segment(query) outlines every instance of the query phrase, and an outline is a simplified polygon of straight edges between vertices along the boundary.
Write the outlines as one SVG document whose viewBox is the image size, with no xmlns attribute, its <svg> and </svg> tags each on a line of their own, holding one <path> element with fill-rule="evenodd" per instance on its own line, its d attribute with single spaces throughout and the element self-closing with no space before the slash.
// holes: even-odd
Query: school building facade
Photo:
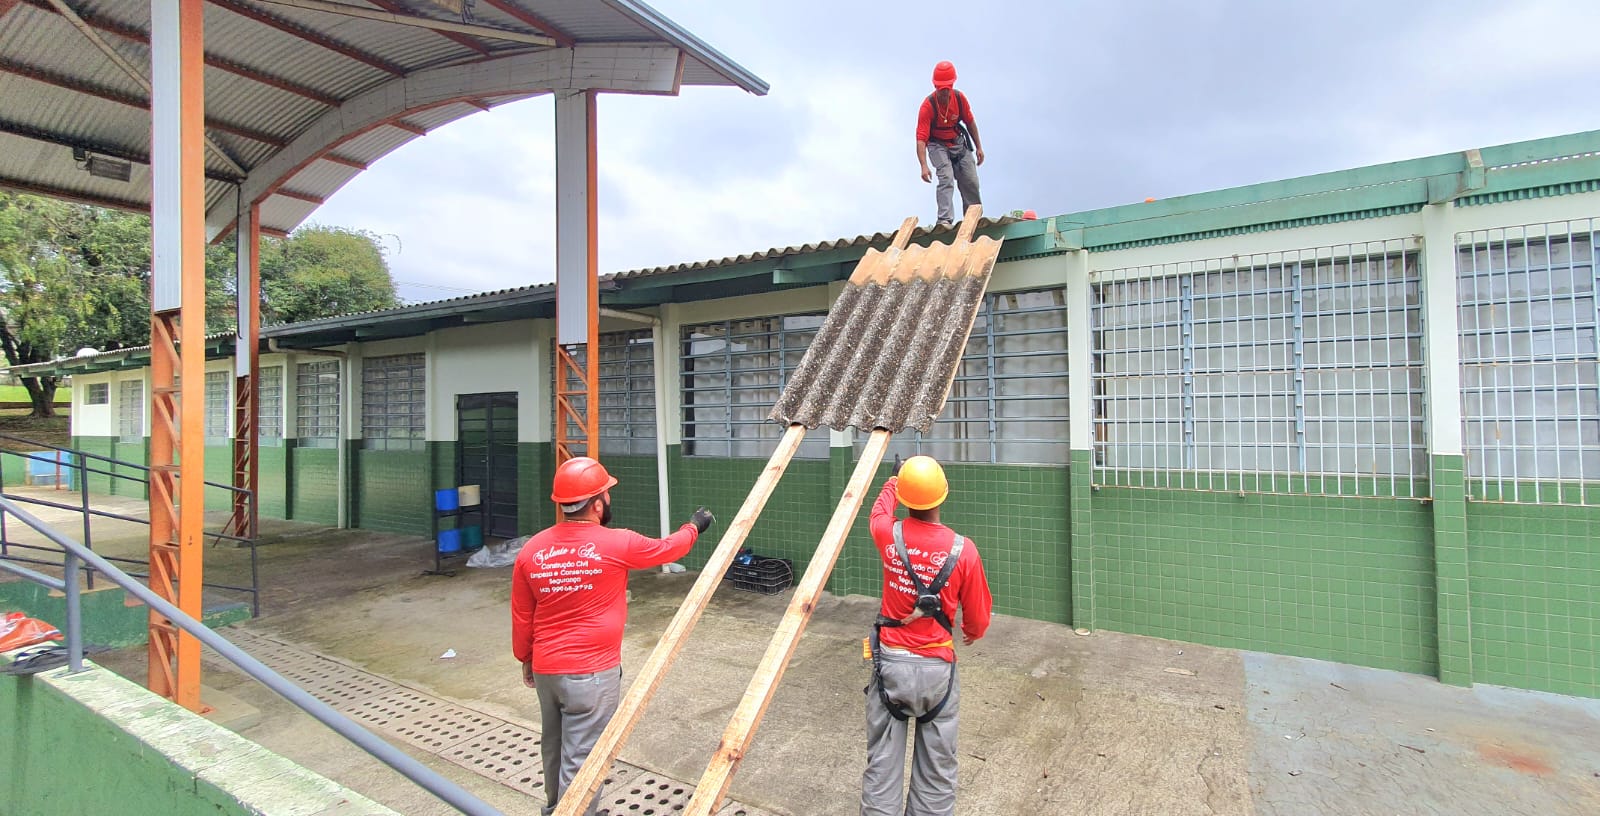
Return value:
<svg viewBox="0 0 1600 816">
<path fill-rule="evenodd" d="M 1006 240 L 944 415 L 929 435 L 897 438 L 890 454 L 930 453 L 945 463 L 953 488 L 944 518 L 981 549 L 999 612 L 1061 623 L 1429 674 L 1455 684 L 1482 682 L 1600 698 L 1600 132 L 1589 132 L 1031 221 L 1000 219 L 979 230 Z M 260 501 L 263 515 L 427 536 L 435 487 L 483 484 L 486 534 L 525 535 L 551 522 L 553 287 L 536 286 L 265 329 L 260 385 Z M 783 430 L 765 418 L 855 262 L 882 234 L 602 278 L 600 456 L 617 476 L 617 523 L 652 532 L 703 504 L 731 519 Z M 757 553 L 806 563 L 847 480 L 865 433 L 813 430 L 747 542 Z M 74 445 L 92 453 L 143 462 L 149 425 L 147 352 L 127 350 L 37 366 L 72 375 Z M 206 383 L 207 473 L 228 481 L 233 340 L 215 337 Z M 837 594 L 877 592 L 878 571 L 863 514 L 828 586 Z M 698 567 L 711 544 L 686 559 Z"/>
</svg>

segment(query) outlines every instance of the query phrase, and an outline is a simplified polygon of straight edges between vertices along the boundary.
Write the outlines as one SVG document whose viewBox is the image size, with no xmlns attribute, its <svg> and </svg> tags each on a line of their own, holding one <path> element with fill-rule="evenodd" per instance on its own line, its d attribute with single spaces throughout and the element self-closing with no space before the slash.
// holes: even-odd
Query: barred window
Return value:
<svg viewBox="0 0 1600 816">
<path fill-rule="evenodd" d="M 656 449 L 654 361 L 652 331 L 644 330 L 604 333 L 599 336 L 600 367 L 597 373 L 599 397 L 601 406 L 598 418 L 601 454 L 655 456 Z M 569 438 L 580 438 L 584 432 L 569 419 Z M 573 357 L 579 365 L 586 365 L 585 349 L 579 347 Z M 571 401 L 580 412 L 585 409 L 585 397 L 576 395 Z M 569 374 L 567 388 L 572 389 L 582 388 L 578 378 Z"/>
<path fill-rule="evenodd" d="M 1477 231 L 1456 236 L 1464 451 L 1469 488 L 1475 498 L 1501 501 L 1600 504 L 1600 325 L 1600 279 L 1597 275 L 1595 219 Z"/>
<path fill-rule="evenodd" d="M 340 361 L 331 360 L 298 364 L 296 388 L 296 427 L 297 445 L 303 447 L 336 447 L 339 436 L 340 372 Z"/>
<path fill-rule="evenodd" d="M 682 328 L 682 390 L 683 452 L 685 456 L 768 457 L 785 428 L 767 418 L 780 395 L 789 373 L 796 369 L 826 315 L 813 313 L 687 325 Z M 827 436 L 812 434 L 800 446 L 797 457 L 826 459 L 829 453 Z"/>
<path fill-rule="evenodd" d="M 204 418 L 205 444 L 214 446 L 228 444 L 229 385 L 230 373 L 226 371 L 210 371 L 205 373 L 204 382 L 205 407 Z"/>
<path fill-rule="evenodd" d="M 1042 290 L 988 294 L 977 316 L 943 412 L 926 435 L 913 430 L 892 440 L 888 456 L 926 454 L 944 462 L 1035 464 L 1066 464 L 1070 457 L 1068 423 L 1067 305 L 1063 287 Z M 865 444 L 866 434 L 857 434 L 857 451 Z"/>
<path fill-rule="evenodd" d="M 370 450 L 419 450 L 425 448 L 426 384 L 425 355 L 420 353 L 367 358 L 363 360 L 362 422 L 363 446 Z"/>
<path fill-rule="evenodd" d="M 258 436 L 259 444 L 269 446 L 278 446 L 282 445 L 283 429 L 283 366 L 278 366 L 260 368 L 256 385 L 258 404 Z"/>
<path fill-rule="evenodd" d="M 1208 489 L 1255 489 L 1352 495 L 1418 495 L 1427 466 L 1423 437 L 1421 305 L 1418 254 L 1396 240 L 1109 271 L 1095 288 L 1095 388 L 1097 477 L 1102 483 Z M 1278 479 L 1279 475 L 1313 475 L 1320 478 Z"/>
<path fill-rule="evenodd" d="M 119 439 L 123 442 L 140 442 L 144 435 L 144 397 L 142 380 L 123 380 L 119 386 L 118 418 L 119 422 Z"/>
<path fill-rule="evenodd" d="M 109 383 L 94 383 L 86 386 L 85 400 L 84 405 L 109 405 Z"/>
</svg>

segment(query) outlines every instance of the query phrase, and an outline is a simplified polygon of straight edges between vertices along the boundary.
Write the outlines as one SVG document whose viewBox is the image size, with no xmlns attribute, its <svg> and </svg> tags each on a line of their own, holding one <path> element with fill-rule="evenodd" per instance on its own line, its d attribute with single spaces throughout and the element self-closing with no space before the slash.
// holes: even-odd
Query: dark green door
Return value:
<svg viewBox="0 0 1600 816">
<path fill-rule="evenodd" d="M 485 536 L 509 538 L 518 536 L 517 397 L 515 393 L 460 395 L 456 398 L 458 420 L 457 485 L 479 485 Z"/>
</svg>

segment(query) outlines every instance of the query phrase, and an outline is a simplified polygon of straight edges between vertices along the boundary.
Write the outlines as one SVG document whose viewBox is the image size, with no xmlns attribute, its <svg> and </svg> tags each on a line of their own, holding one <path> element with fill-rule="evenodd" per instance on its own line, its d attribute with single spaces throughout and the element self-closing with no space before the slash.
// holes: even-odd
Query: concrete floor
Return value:
<svg viewBox="0 0 1600 816">
<path fill-rule="evenodd" d="M 1600 812 L 1600 702 L 1488 687 L 1453 689 L 1425 677 L 1110 633 L 1079 635 L 1063 626 L 998 615 L 987 639 L 960 650 L 963 689 L 958 814 L 1295 814 L 1533 814 L 1561 816 Z M 509 570 L 460 570 L 454 578 L 422 575 L 432 560 L 429 542 L 413 538 L 282 525 L 262 549 L 263 616 L 240 628 L 318 652 L 475 711 L 537 729 L 537 705 L 509 651 Z M 855 813 L 864 753 L 863 690 L 870 672 L 859 651 L 876 603 L 870 598 L 824 596 L 730 793 L 740 801 L 780 815 Z M 788 600 L 721 589 L 620 758 L 655 773 L 693 784 L 705 766 Z M 240 733 L 408 815 L 453 812 L 208 654 L 206 684 L 259 708 L 262 717 Z M 623 661 L 628 677 L 645 659 L 695 576 L 637 572 Z M 424 753 L 412 752 L 508 813 L 530 813 L 541 802 Z M 100 655 L 102 665 L 142 678 L 142 650 Z M 207 572 L 219 579 L 238 569 L 237 559 Z"/>
</svg>

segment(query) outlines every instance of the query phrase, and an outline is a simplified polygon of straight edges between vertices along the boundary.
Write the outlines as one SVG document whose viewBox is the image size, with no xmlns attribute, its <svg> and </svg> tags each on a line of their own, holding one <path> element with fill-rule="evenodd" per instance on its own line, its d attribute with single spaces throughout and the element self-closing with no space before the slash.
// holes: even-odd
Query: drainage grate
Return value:
<svg viewBox="0 0 1600 816">
<path fill-rule="evenodd" d="M 696 786 L 652 773 L 646 773 L 628 784 L 615 786 L 607 790 L 602 798 L 599 816 L 664 816 L 682 811 L 692 798 Z"/>
<path fill-rule="evenodd" d="M 515 724 L 508 724 L 463 743 L 459 744 L 441 754 L 443 758 L 530 796 L 543 797 L 540 738 L 537 732 Z"/>
<path fill-rule="evenodd" d="M 777 814 L 751 806 L 740 804 L 736 802 L 727 805 L 716 816 L 778 816 Z"/>
<path fill-rule="evenodd" d="M 456 744 L 505 725 L 503 721 L 457 705 L 446 703 L 430 696 L 406 689 L 397 689 L 359 703 L 349 711 L 352 718 L 372 728 L 380 729 L 418 747 L 437 753 Z"/>
</svg>

